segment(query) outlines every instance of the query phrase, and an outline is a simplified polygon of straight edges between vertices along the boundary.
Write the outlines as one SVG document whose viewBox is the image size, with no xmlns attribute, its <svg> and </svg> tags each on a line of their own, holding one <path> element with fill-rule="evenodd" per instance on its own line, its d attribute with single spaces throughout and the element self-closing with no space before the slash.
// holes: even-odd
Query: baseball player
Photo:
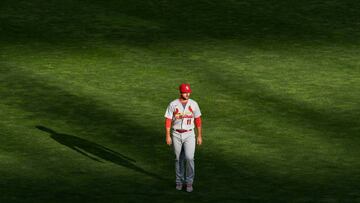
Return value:
<svg viewBox="0 0 360 203">
<path fill-rule="evenodd" d="M 193 184 L 195 172 L 194 164 L 195 140 L 198 145 L 202 144 L 201 112 L 196 101 L 190 99 L 191 89 L 189 84 L 182 84 L 179 86 L 180 94 L 180 98 L 176 99 L 169 104 L 165 113 L 166 143 L 169 147 L 172 143 L 176 158 L 175 162 L 176 182 L 176 190 L 182 190 L 184 182 L 186 185 L 186 192 L 193 192 Z M 194 129 L 195 125 L 197 129 L 197 137 L 196 139 Z"/>
</svg>

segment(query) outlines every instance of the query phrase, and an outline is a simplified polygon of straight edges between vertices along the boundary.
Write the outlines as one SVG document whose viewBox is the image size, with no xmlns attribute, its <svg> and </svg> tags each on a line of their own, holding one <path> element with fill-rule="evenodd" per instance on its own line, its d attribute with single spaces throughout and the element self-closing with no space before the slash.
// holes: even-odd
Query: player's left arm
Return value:
<svg viewBox="0 0 360 203">
<path fill-rule="evenodd" d="M 195 119 L 195 123 L 197 130 L 197 144 L 200 145 L 202 144 L 202 121 L 200 116 L 196 118 Z"/>
<path fill-rule="evenodd" d="M 197 131 L 197 144 L 200 145 L 202 144 L 202 125 L 201 112 L 199 107 L 197 103 L 195 103 L 195 109 L 194 113 L 195 119 L 195 124 Z"/>
</svg>

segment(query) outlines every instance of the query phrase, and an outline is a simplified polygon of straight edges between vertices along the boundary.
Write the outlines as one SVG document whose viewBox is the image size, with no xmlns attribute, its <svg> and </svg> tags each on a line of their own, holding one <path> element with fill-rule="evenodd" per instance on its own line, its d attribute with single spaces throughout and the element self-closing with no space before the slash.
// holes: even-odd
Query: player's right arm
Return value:
<svg viewBox="0 0 360 203">
<path fill-rule="evenodd" d="M 172 119 L 166 118 L 165 121 L 166 138 L 166 144 L 170 146 L 172 144 L 171 133 L 170 135 L 171 123 Z"/>
<path fill-rule="evenodd" d="M 166 112 L 165 113 L 165 122 L 166 138 L 166 144 L 170 146 L 172 144 L 171 133 L 171 129 L 170 131 L 171 127 L 173 114 L 173 109 L 171 105 L 170 104 L 167 108 Z"/>
</svg>

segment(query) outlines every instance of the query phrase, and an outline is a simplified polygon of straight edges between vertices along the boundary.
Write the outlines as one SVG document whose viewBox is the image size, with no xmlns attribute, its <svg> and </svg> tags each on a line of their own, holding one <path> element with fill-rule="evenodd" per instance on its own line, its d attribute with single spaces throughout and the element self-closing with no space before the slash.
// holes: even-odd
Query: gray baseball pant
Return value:
<svg viewBox="0 0 360 203">
<path fill-rule="evenodd" d="M 195 171 L 194 156 L 196 143 L 195 145 L 195 134 L 193 130 L 192 131 L 181 133 L 174 131 L 173 130 L 172 136 L 173 146 L 176 158 L 175 161 L 176 183 L 181 183 L 192 184 L 194 179 Z"/>
</svg>

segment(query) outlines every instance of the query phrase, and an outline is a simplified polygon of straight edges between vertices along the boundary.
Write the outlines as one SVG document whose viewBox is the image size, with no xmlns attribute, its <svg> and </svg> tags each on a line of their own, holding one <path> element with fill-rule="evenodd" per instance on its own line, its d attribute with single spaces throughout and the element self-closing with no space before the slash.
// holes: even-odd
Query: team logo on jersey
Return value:
<svg viewBox="0 0 360 203">
<path fill-rule="evenodd" d="M 176 108 L 173 114 L 176 119 L 191 118 L 193 118 L 193 111 L 189 105 L 189 111 L 185 111 L 184 113 L 179 112 L 179 110 L 180 109 Z"/>
<path fill-rule="evenodd" d="M 192 106 L 189 106 L 189 110 L 192 114 L 193 112 L 193 111 L 191 107 Z"/>
<path fill-rule="evenodd" d="M 178 108 L 177 107 L 173 113 L 174 117 L 177 119 L 181 119 L 182 115 L 182 113 L 180 113 Z"/>
</svg>

